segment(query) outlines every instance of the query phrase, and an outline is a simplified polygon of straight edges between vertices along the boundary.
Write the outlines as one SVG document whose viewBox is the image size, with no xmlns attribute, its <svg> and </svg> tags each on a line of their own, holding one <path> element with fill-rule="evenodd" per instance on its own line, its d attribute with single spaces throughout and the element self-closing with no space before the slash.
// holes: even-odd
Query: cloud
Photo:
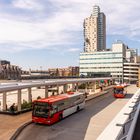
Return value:
<svg viewBox="0 0 140 140">
<path fill-rule="evenodd" d="M 18 8 L 32 10 L 39 10 L 43 9 L 44 6 L 42 5 L 38 2 L 36 1 L 38 0 L 13 0 L 12 3 L 15 8 Z"/>
<path fill-rule="evenodd" d="M 71 49 L 70 45 L 79 45 L 78 47 L 82 47 L 80 45 L 83 45 L 83 22 L 84 18 L 88 17 L 92 12 L 92 7 L 94 4 L 98 4 L 103 12 L 106 14 L 107 20 L 107 35 L 123 35 L 128 37 L 128 38 L 137 40 L 140 36 L 140 32 L 139 28 L 140 22 L 140 13 L 138 12 L 140 8 L 139 1 L 137 0 L 133 1 L 129 0 L 125 1 L 117 0 L 112 1 L 112 0 L 105 1 L 101 0 L 100 2 L 96 0 L 71 0 L 67 1 L 61 0 L 40 0 L 42 1 L 36 0 L 13 0 L 12 2 L 4 4 L 4 8 L 0 7 L 1 8 L 0 12 L 0 46 L 1 50 L 7 51 L 9 47 L 11 52 L 27 50 L 28 49 L 40 49 L 44 48 L 51 49 L 58 47 L 62 47 L 70 51 L 78 51 L 78 49 Z M 1 46 L 5 46 L 5 50 L 3 47 Z"/>
<path fill-rule="evenodd" d="M 74 30 L 68 29 L 67 28 L 67 23 L 65 23 L 69 21 L 63 22 L 64 21 L 57 22 L 58 18 L 56 17 L 52 18 L 54 19 L 44 20 L 43 23 L 39 22 L 35 22 L 17 21 L 13 21 L 10 19 L 0 19 L 0 31 L 1 29 L 0 36 L 0 44 L 6 46 L 10 45 L 11 49 L 16 45 L 17 46 L 17 51 L 27 49 L 38 49 L 47 48 L 51 46 L 72 44 L 76 39 L 71 35 Z M 72 42 L 69 40 L 73 40 L 73 42 Z M 15 49 L 12 50 L 15 52 Z M 20 49 L 18 49 L 19 46 Z M 53 22 L 54 24 L 51 23 Z"/>
<path fill-rule="evenodd" d="M 79 53 L 80 49 L 81 48 L 72 48 L 68 49 L 68 52 L 77 52 L 78 51 Z"/>
<path fill-rule="evenodd" d="M 37 29 L 35 24 L 31 23 L 17 21 L 13 21 L 8 19 L 0 19 L 0 31 L 1 29 L 0 36 L 0 42 L 12 41 L 16 42 L 15 41 L 23 42 L 21 41 L 33 41 L 39 39 L 37 38 L 41 38 L 42 34 L 43 33 L 39 32 L 39 29 Z"/>
<path fill-rule="evenodd" d="M 138 24 L 139 26 L 140 20 L 138 17 L 140 17 L 140 13 L 138 12 L 137 12 L 140 7 L 140 5 L 136 4 L 138 3 L 138 0 L 134 1 L 136 2 L 130 0 L 124 1 L 120 1 L 114 0 L 116 1 L 109 1 L 105 3 L 104 3 L 103 7 L 104 6 L 104 12 L 106 13 L 107 19 L 108 34 L 115 34 L 128 36 L 132 34 L 133 34 L 133 30 L 137 27 Z M 140 36 L 139 32 L 138 30 L 138 33 Z"/>
</svg>

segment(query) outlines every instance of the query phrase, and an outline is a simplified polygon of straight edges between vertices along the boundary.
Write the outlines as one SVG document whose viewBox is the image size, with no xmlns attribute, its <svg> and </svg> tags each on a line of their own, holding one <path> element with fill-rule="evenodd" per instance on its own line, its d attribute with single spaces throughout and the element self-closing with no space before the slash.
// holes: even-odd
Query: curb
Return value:
<svg viewBox="0 0 140 140">
<path fill-rule="evenodd" d="M 108 92 L 108 91 L 104 92 L 100 92 L 95 94 L 96 95 L 91 95 L 87 97 L 85 101 L 89 101 L 93 99 L 97 98 L 101 96 L 103 96 L 109 93 Z"/>
<path fill-rule="evenodd" d="M 110 88 L 100 92 L 98 92 L 94 94 L 87 96 L 88 97 L 84 100 L 86 101 L 93 100 L 91 99 L 97 98 L 101 96 L 103 96 L 110 93 L 110 89 L 112 89 L 112 87 Z"/>
<path fill-rule="evenodd" d="M 33 123 L 31 122 L 33 121 L 30 121 L 26 123 L 19 127 L 15 132 L 10 139 L 11 140 L 16 140 L 16 139 L 23 130 L 24 128 Z"/>
<path fill-rule="evenodd" d="M 16 112 L 12 113 L 9 111 L 0 111 L 0 114 L 11 115 L 17 115 L 28 112 L 32 110 L 31 108 L 29 108 L 19 111 L 14 111 Z"/>
</svg>

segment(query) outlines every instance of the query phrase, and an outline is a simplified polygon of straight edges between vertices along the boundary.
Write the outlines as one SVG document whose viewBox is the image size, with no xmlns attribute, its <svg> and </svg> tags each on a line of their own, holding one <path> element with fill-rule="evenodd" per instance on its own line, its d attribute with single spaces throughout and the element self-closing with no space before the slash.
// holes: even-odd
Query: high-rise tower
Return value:
<svg viewBox="0 0 140 140">
<path fill-rule="evenodd" d="M 95 5 L 94 7 L 93 5 L 93 11 L 90 17 L 86 18 L 84 21 L 84 51 L 87 52 L 101 51 L 106 49 L 106 18 L 103 12 L 100 12 L 100 10 L 99 6 Z"/>
</svg>

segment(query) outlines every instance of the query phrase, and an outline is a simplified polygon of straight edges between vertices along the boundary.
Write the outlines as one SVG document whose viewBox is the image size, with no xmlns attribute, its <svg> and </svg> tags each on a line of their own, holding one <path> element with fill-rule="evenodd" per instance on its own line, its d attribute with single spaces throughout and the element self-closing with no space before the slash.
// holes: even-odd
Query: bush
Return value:
<svg viewBox="0 0 140 140">
<path fill-rule="evenodd" d="M 86 88 L 86 84 L 82 83 L 84 84 L 79 85 L 78 88 L 81 89 L 85 89 Z"/>
<path fill-rule="evenodd" d="M 25 109 L 32 108 L 32 102 L 29 102 L 29 104 L 26 100 L 26 102 L 23 102 L 21 106 L 21 109 Z"/>
</svg>

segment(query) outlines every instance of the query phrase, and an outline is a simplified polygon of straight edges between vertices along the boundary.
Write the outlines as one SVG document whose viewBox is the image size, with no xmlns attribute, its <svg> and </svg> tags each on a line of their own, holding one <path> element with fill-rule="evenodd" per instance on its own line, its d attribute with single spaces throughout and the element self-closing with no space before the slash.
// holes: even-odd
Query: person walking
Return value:
<svg viewBox="0 0 140 140">
<path fill-rule="evenodd" d="M 11 114 L 12 113 L 16 112 L 15 111 L 15 103 L 13 103 L 10 107 Z"/>
<path fill-rule="evenodd" d="M 0 103 L 0 112 L 2 110 L 1 107 L 1 100 Z"/>
</svg>

